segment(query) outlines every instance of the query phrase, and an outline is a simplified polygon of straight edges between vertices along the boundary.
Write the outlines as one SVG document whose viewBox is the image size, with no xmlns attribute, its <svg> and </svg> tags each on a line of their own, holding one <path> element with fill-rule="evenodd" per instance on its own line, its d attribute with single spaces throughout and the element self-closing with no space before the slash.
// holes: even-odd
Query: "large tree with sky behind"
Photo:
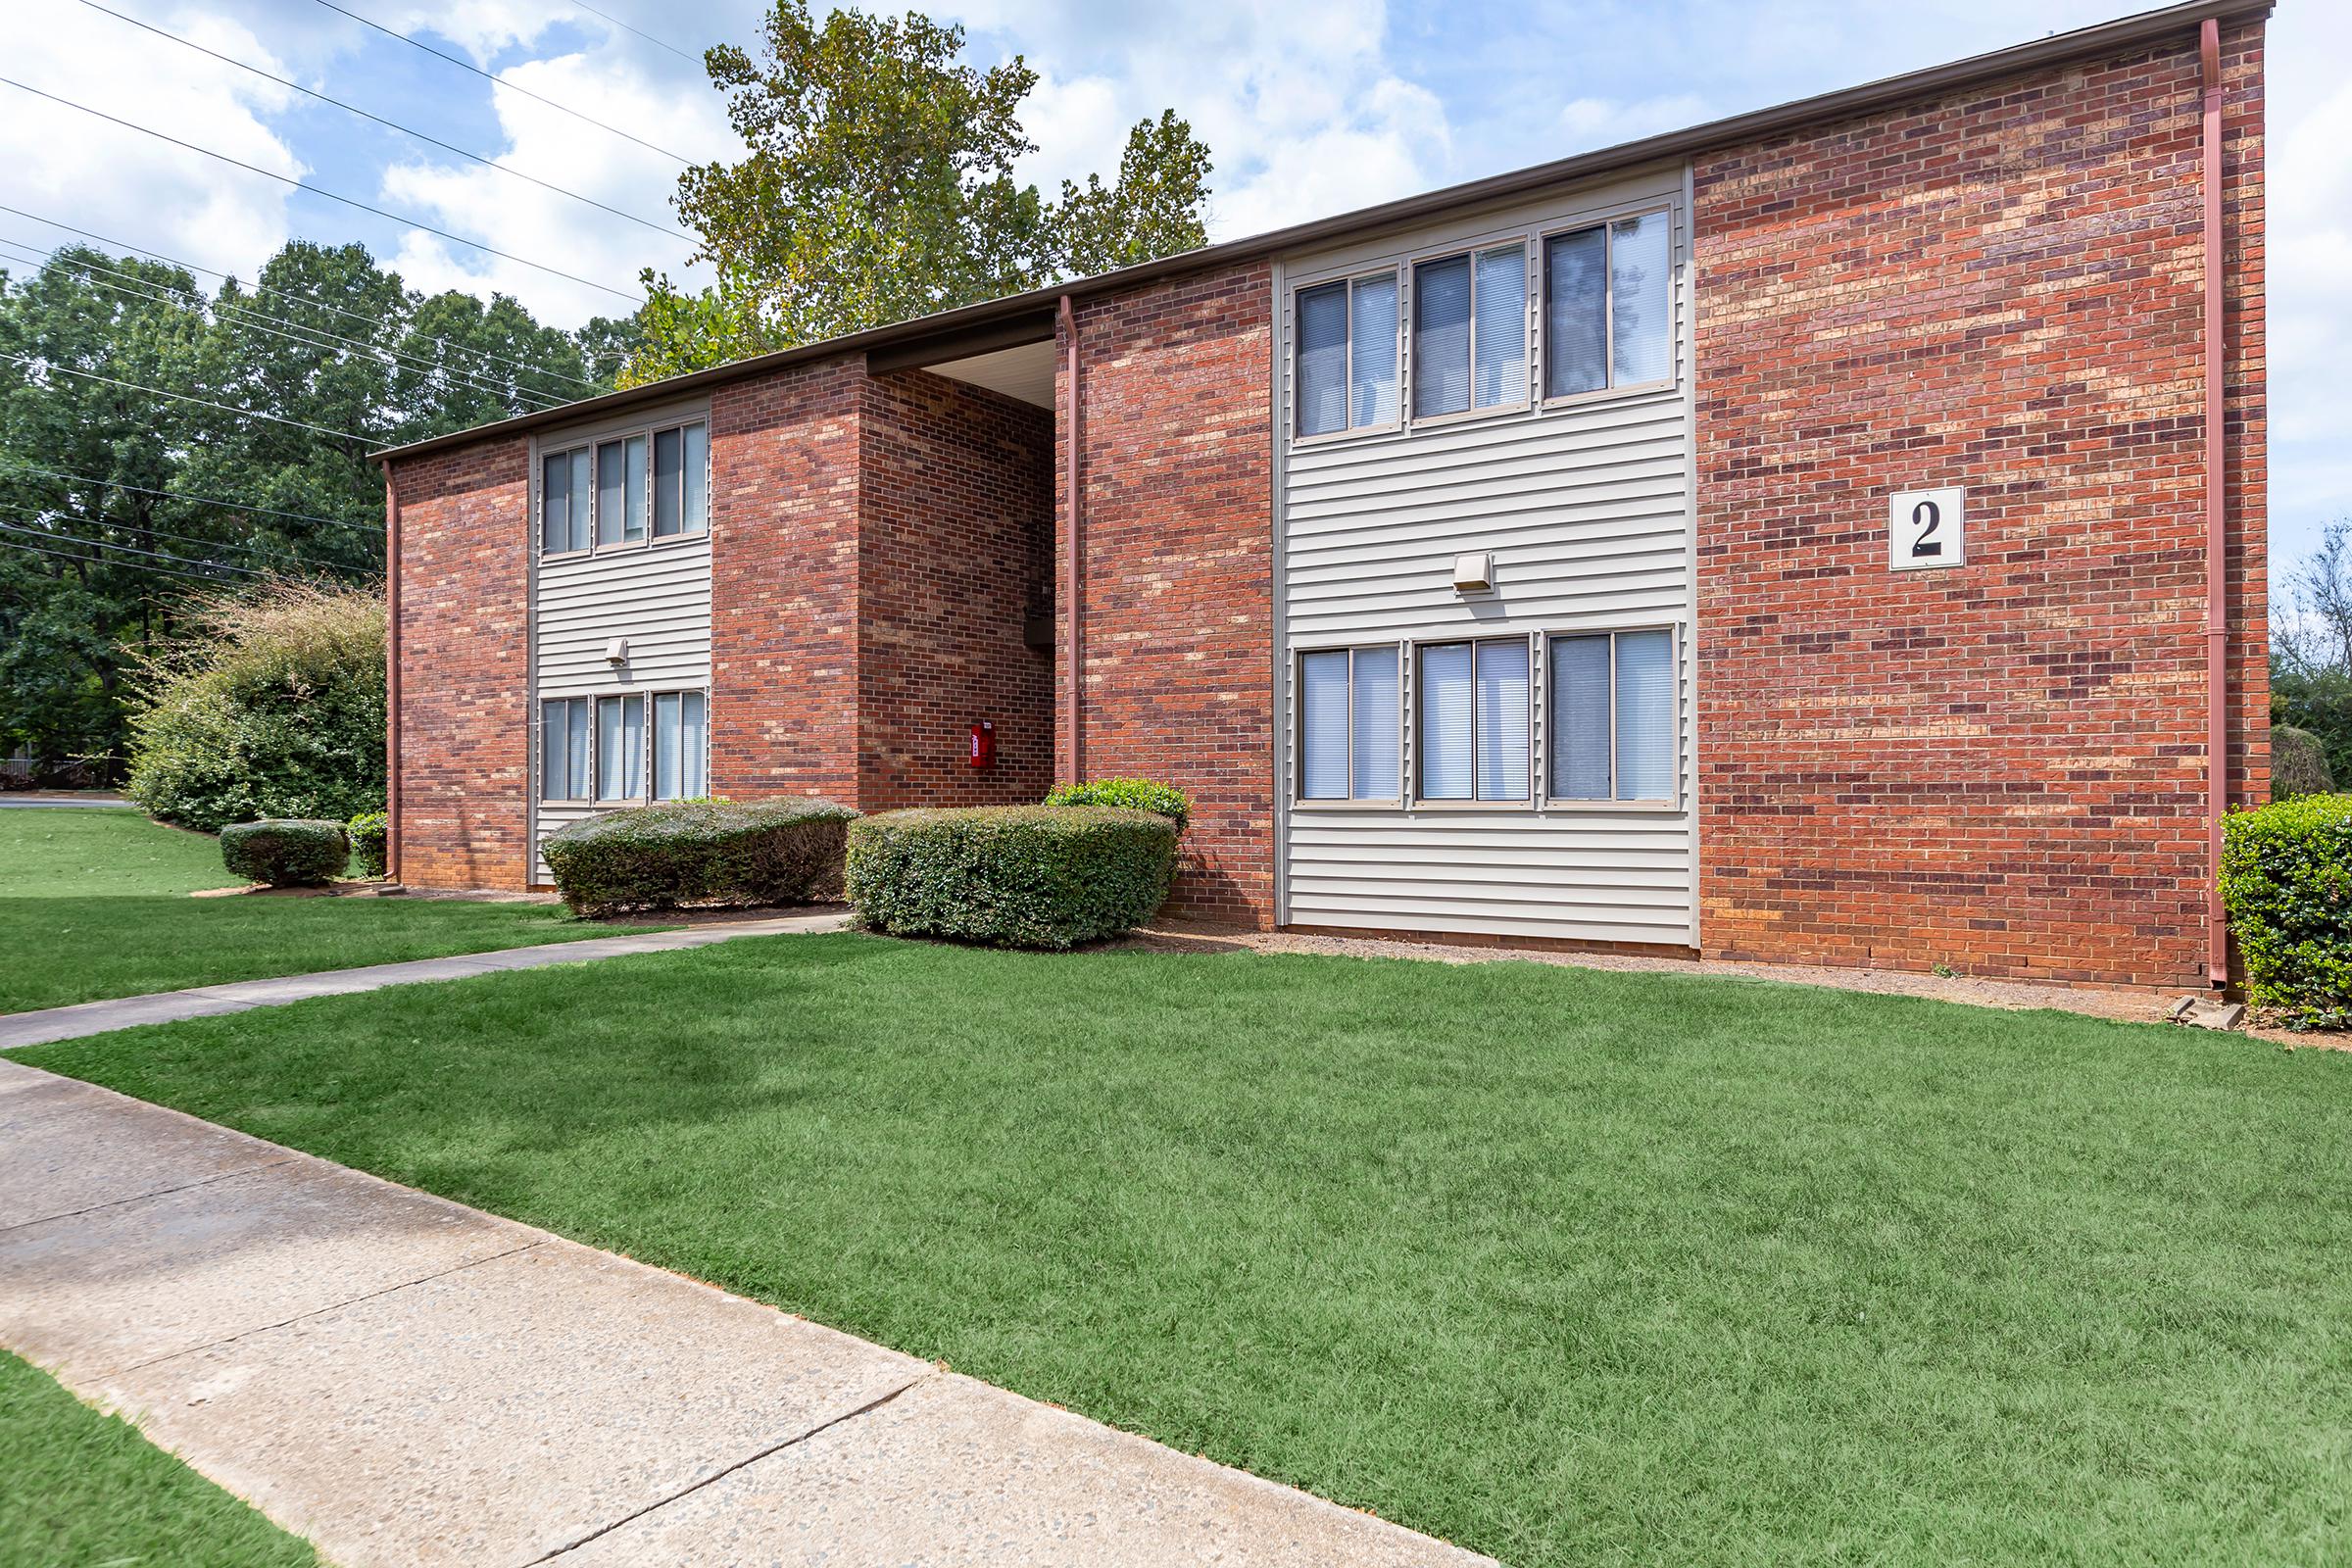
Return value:
<svg viewBox="0 0 2352 1568">
<path fill-rule="evenodd" d="M 1017 112 L 1039 79 L 1019 56 L 983 70 L 961 62 L 964 29 L 911 13 L 894 19 L 839 9 L 814 23 L 804 0 L 779 0 L 764 25 L 760 60 L 734 45 L 710 49 L 705 63 L 748 150 L 742 162 L 700 166 L 681 176 L 674 206 L 718 276 L 714 286 L 690 293 L 648 270 L 643 347 L 620 376 L 629 385 L 1201 247 L 1210 155 L 1172 109 L 1132 127 L 1116 177 L 1064 181 L 1055 200 L 1014 177 L 1015 161 L 1033 151 Z"/>
</svg>

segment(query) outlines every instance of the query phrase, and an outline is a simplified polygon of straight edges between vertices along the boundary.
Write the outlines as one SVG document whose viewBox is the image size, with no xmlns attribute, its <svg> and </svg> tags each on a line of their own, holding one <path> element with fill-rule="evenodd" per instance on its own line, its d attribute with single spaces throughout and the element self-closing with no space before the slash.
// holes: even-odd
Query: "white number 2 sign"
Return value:
<svg viewBox="0 0 2352 1568">
<path fill-rule="evenodd" d="M 1893 494 L 1889 501 L 1889 568 L 1903 570 L 1957 565 L 1965 564 L 1964 519 L 1965 489 L 1954 487 Z"/>
</svg>

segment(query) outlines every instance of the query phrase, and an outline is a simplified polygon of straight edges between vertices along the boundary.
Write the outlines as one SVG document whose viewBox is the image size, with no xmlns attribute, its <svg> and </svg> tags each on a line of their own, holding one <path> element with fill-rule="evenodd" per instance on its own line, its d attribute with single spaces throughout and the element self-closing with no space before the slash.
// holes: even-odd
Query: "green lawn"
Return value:
<svg viewBox="0 0 2352 1568">
<path fill-rule="evenodd" d="M 85 1406 L 42 1372 L 0 1350 L 0 1562 L 41 1568 L 304 1568 L 318 1562 L 313 1548 L 149 1443 L 132 1426 Z"/>
<path fill-rule="evenodd" d="M 34 1049 L 23 1058 L 648 1259 L 1022 1392 L 1523 1563 L 2321 1564 L 2352 1555 L 2352 1057 L 2173 1029 L 1735 981 L 1542 966 L 1135 953 L 1025 956 L 843 935 L 785 938 L 315 1003 Z"/>
<path fill-rule="evenodd" d="M 573 921 L 562 907 L 443 901 L 262 897 L 194 900 L 190 890 L 234 886 L 213 838 L 157 825 L 133 810 L 74 808 L 0 809 L 0 1013 L 203 985 L 613 934 L 623 928 Z"/>
</svg>

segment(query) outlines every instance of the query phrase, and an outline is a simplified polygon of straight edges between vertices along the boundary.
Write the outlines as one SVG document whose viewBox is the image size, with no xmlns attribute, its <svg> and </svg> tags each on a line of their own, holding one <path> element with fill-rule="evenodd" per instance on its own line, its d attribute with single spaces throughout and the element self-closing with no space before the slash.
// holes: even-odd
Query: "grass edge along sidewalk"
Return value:
<svg viewBox="0 0 2352 1568">
<path fill-rule="evenodd" d="M 1843 1551 L 1882 1562 L 2315 1560 L 2352 1488 L 2352 1227 L 2334 1152 L 2352 1142 L 2352 1059 L 2196 1032 L 1742 981 L 1492 964 L 1115 952 L 1041 957 L 832 934 L 499 976 L 34 1048 L 22 1058 L 700 1278 L 866 1339 L 1516 1563 L 1756 1563 Z"/>
</svg>

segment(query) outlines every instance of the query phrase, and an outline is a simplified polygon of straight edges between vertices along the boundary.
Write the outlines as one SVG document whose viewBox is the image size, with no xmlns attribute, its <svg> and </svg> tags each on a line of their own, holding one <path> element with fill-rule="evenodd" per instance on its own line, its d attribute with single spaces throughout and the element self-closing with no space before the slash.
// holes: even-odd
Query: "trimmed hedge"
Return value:
<svg viewBox="0 0 2352 1568">
<path fill-rule="evenodd" d="M 1189 823 L 1191 801 L 1183 791 L 1165 784 L 1139 778 L 1110 778 L 1058 786 L 1048 795 L 1045 804 L 1051 807 L 1092 806 L 1124 808 L 1147 811 L 1173 819 L 1180 833 Z"/>
<path fill-rule="evenodd" d="M 1151 918 L 1169 894 L 1178 828 L 1166 815 L 1120 808 L 1035 806 L 899 810 L 861 818 L 849 829 L 847 892 L 867 927 L 896 935 L 940 937 L 1004 947 L 1061 950 L 1119 934 Z"/>
<path fill-rule="evenodd" d="M 608 812 L 566 827 L 549 837 L 543 850 L 560 895 L 581 916 L 697 905 L 760 906 L 806 903 L 836 898 L 842 887 L 845 828 L 858 814 L 850 808 L 818 798 L 741 803 L 710 800 L 667 803 Z"/>
<path fill-rule="evenodd" d="M 359 860 L 362 876 L 377 878 L 384 876 L 386 867 L 387 815 L 382 809 L 354 814 L 346 825 L 353 856 Z"/>
<path fill-rule="evenodd" d="M 2231 925 L 2244 961 L 2253 1004 L 2278 1010 L 2290 1025 L 2340 1028 L 2352 1022 L 2352 795 L 2311 795 L 2225 817 L 2221 885 Z"/>
<path fill-rule="evenodd" d="M 350 844 L 342 824 L 320 819 L 281 818 L 231 824 L 220 829 L 220 843 L 226 870 L 245 879 L 275 887 L 322 885 L 342 874 L 350 858 Z"/>
</svg>

